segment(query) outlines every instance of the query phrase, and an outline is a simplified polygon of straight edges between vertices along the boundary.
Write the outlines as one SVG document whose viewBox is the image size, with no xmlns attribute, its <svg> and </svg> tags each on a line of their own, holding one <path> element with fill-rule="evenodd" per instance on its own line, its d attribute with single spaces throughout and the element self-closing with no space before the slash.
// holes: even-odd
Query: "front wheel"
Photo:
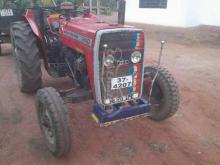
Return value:
<svg viewBox="0 0 220 165">
<path fill-rule="evenodd" d="M 45 88 L 38 90 L 36 97 L 36 107 L 39 124 L 45 139 L 47 146 L 49 150 L 54 156 L 59 157 L 66 155 L 67 155 L 70 150 L 71 146 L 71 138 L 70 121 L 69 116 L 67 110 L 64 105 L 63 101 L 58 92 L 53 88 L 49 87 L 50 88 Z"/>
<path fill-rule="evenodd" d="M 179 105 L 179 96 L 178 87 L 176 82 L 172 75 L 168 72 L 168 70 L 162 67 L 159 67 L 158 74 L 156 78 L 153 86 L 152 89 L 151 97 L 149 99 L 150 90 L 152 82 L 153 79 L 157 71 L 157 66 L 149 66 L 144 68 L 144 77 L 143 92 L 143 96 L 148 100 L 150 100 L 151 106 L 151 113 L 150 118 L 154 120 L 159 121 L 166 119 L 172 116 L 177 112 Z"/>
</svg>

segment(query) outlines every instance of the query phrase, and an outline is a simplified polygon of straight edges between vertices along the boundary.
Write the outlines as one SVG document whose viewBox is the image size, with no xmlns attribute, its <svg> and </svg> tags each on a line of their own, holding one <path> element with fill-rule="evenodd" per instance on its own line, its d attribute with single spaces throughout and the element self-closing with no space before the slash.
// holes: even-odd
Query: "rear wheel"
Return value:
<svg viewBox="0 0 220 165">
<path fill-rule="evenodd" d="M 17 22 L 13 23 L 10 29 L 12 46 L 13 50 L 13 54 L 15 59 L 16 70 L 17 78 L 20 90 L 23 92 L 30 93 L 34 92 L 41 87 L 42 83 L 42 74 L 40 64 L 41 66 L 40 58 L 40 54 L 36 38 L 29 24 L 22 21 Z"/>
<path fill-rule="evenodd" d="M 165 68 L 159 67 L 159 71 L 156 79 L 153 86 L 150 100 L 151 106 L 151 113 L 150 118 L 158 121 L 163 120 L 170 117 L 176 113 L 178 109 L 179 105 L 179 94 L 177 84 L 172 75 Z M 143 93 L 144 97 L 148 100 L 149 100 L 149 95 L 152 81 L 157 71 L 157 67 L 155 66 L 149 66 L 144 68 L 144 72 L 145 72 L 144 76 Z"/>
<path fill-rule="evenodd" d="M 36 107 L 39 124 L 45 139 L 47 146 L 49 150 L 54 156 L 58 157 L 66 155 L 70 150 L 71 146 L 71 138 L 70 125 L 70 121 L 68 113 L 64 105 L 63 101 L 58 92 L 53 88 L 49 87 L 50 88 L 45 88 L 38 90 L 36 97 Z"/>
</svg>

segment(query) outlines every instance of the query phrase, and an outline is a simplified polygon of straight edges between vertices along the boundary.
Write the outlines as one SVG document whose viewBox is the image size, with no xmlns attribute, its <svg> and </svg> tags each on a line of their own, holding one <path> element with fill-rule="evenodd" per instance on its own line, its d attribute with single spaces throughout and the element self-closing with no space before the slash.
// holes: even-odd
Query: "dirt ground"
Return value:
<svg viewBox="0 0 220 165">
<path fill-rule="evenodd" d="M 145 29 L 147 37 L 146 40 L 146 64 L 156 60 L 159 50 L 160 45 L 159 40 L 167 40 L 165 48 L 162 65 L 169 69 L 176 79 L 179 85 L 181 100 L 180 108 L 177 114 L 168 120 L 158 123 L 146 118 L 142 118 L 127 122 L 123 122 L 104 128 L 99 128 L 95 122 L 90 117 L 93 101 L 72 105 L 67 105 L 70 112 L 73 133 L 72 138 L 73 143 L 71 152 L 68 157 L 60 159 L 55 159 L 46 149 L 36 118 L 34 96 L 21 93 L 18 88 L 15 73 L 15 69 L 9 45 L 3 45 L 3 51 L 9 55 L 0 57 L 0 164 L 5 165 L 9 164 L 24 165 L 36 164 L 37 165 L 53 164 L 96 165 L 220 165 L 220 159 L 220 63 L 220 28 L 204 26 L 195 28 L 184 29 L 178 28 L 161 27 L 149 25 L 136 25 Z M 49 77 L 44 70 L 43 81 L 44 79 L 44 86 L 52 86 L 58 88 L 71 84 L 70 79 L 54 79 Z"/>
</svg>

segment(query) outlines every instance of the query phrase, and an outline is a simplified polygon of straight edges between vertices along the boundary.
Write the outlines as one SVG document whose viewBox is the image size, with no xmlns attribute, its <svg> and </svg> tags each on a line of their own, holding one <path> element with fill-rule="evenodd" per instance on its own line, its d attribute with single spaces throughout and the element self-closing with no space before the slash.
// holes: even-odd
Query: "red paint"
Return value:
<svg viewBox="0 0 220 165">
<path fill-rule="evenodd" d="M 45 69 L 48 70 L 48 65 L 47 58 L 46 53 L 47 55 L 46 49 L 43 43 L 44 43 L 43 41 L 43 37 L 34 19 L 33 13 L 32 10 L 28 9 L 25 14 L 24 16 L 27 21 L 31 27 L 33 31 L 33 32 L 36 36 L 40 44 L 40 49 L 42 53 L 41 54 L 42 57 L 44 62 Z"/>
<path fill-rule="evenodd" d="M 135 89 L 134 92 L 137 93 L 139 92 L 141 77 L 140 73 L 141 71 L 141 65 L 139 64 L 135 64 L 134 66 L 136 69 L 135 73 L 136 79 L 135 78 L 136 84 L 134 88 Z"/>
</svg>

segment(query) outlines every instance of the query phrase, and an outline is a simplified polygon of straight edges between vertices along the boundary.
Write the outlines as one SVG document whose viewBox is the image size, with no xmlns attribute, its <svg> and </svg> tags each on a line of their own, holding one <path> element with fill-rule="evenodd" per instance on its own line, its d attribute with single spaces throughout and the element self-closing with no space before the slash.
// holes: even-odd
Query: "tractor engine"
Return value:
<svg viewBox="0 0 220 165">
<path fill-rule="evenodd" d="M 67 73 L 69 77 L 71 77 L 75 83 L 79 85 L 81 88 L 90 89 L 89 81 L 88 77 L 87 66 L 86 62 L 85 57 L 84 55 L 74 50 L 64 46 L 61 50 L 61 55 L 64 59 L 67 65 L 65 66 L 68 67 Z"/>
<path fill-rule="evenodd" d="M 48 71 L 51 76 L 56 78 L 60 77 L 64 77 L 68 76 L 72 79 L 73 79 L 75 83 L 80 85 L 81 88 L 89 89 L 90 88 L 89 83 L 85 57 L 84 55 L 76 51 L 75 50 L 65 46 L 60 42 L 59 38 L 55 35 L 44 35 L 47 44 L 46 44 L 48 52 L 48 59 L 49 71 Z"/>
</svg>

